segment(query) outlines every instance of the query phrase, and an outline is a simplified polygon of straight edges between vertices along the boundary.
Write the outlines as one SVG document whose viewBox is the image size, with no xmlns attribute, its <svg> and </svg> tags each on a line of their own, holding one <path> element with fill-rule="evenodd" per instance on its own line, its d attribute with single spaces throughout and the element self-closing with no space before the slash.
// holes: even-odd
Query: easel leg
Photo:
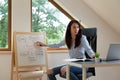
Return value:
<svg viewBox="0 0 120 80">
<path fill-rule="evenodd" d="M 13 80 L 14 73 L 13 68 L 14 70 L 13 66 L 14 68 L 14 57 L 12 52 L 11 61 L 11 80 Z"/>
<path fill-rule="evenodd" d="M 12 67 L 11 68 L 11 80 L 13 80 L 13 75 L 14 73 Z"/>
</svg>

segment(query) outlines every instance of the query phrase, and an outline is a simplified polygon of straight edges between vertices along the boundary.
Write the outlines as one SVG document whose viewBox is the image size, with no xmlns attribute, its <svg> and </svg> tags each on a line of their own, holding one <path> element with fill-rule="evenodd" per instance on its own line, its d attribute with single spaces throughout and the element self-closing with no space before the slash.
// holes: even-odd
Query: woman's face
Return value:
<svg viewBox="0 0 120 80">
<path fill-rule="evenodd" d="M 72 36 L 76 36 L 78 34 L 79 30 L 79 25 L 77 23 L 73 23 L 71 26 L 71 32 Z"/>
</svg>

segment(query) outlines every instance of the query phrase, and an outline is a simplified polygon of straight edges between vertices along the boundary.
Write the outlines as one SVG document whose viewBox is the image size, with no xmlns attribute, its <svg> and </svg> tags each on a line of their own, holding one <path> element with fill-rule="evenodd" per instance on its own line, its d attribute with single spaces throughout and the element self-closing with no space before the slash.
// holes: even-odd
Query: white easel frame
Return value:
<svg viewBox="0 0 120 80">
<path fill-rule="evenodd" d="M 36 71 L 36 67 L 37 69 L 37 71 L 43 70 L 44 66 L 47 71 L 48 67 L 48 63 L 47 58 L 46 47 L 45 50 L 45 63 L 47 64 L 41 64 L 43 65 L 38 64 L 40 65 L 36 64 L 38 65 L 34 65 L 22 66 L 18 65 L 18 59 L 17 48 L 17 44 L 16 37 L 19 33 L 20 36 L 21 34 L 24 35 L 22 34 L 27 35 L 31 35 L 29 34 L 34 35 L 44 35 L 44 39 L 43 43 L 46 43 L 46 34 L 43 32 L 14 32 L 14 34 L 13 39 L 14 37 L 13 42 L 13 50 L 12 57 L 11 70 L 11 80 L 13 80 L 14 74 L 16 75 L 16 80 L 20 80 L 19 75 L 20 72 L 32 72 Z M 29 70 L 30 69 L 26 70 L 26 68 L 32 68 L 32 71 L 31 69 Z M 20 70 L 20 69 L 24 69 L 25 70 Z M 45 71 L 44 73 L 46 73 Z"/>
</svg>

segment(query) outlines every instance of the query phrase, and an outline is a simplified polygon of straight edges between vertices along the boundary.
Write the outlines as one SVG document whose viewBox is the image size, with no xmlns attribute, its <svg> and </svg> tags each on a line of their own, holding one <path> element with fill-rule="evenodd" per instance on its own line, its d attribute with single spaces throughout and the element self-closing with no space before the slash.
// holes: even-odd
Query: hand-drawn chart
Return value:
<svg viewBox="0 0 120 80">
<path fill-rule="evenodd" d="M 39 41 L 44 43 L 46 42 L 45 39 L 45 33 L 31 32 L 26 33 L 28 32 L 19 33 L 19 32 L 17 33 L 16 31 L 15 37 L 15 41 L 14 39 L 15 43 L 15 49 L 16 47 L 15 52 L 16 56 L 14 57 L 16 57 L 18 66 L 26 66 L 41 65 L 45 65 L 46 63 L 46 48 L 44 47 L 37 46 L 36 47 L 35 42 Z"/>
</svg>

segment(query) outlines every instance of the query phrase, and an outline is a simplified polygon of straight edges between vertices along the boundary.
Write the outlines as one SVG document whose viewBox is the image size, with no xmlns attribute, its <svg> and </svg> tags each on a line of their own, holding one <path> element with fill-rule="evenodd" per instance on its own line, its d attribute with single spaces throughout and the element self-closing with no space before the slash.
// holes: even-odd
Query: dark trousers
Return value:
<svg viewBox="0 0 120 80">
<path fill-rule="evenodd" d="M 77 76 L 78 74 L 82 74 L 82 68 L 77 67 L 73 66 L 70 66 L 70 80 L 80 80 Z M 60 71 L 61 69 L 64 65 L 63 66 L 59 66 L 52 69 L 53 70 L 53 74 L 48 74 L 48 76 L 49 80 L 57 80 L 55 76 L 56 76 L 58 73 L 61 77 L 66 78 L 66 73 L 63 75 L 62 76 Z"/>
</svg>

